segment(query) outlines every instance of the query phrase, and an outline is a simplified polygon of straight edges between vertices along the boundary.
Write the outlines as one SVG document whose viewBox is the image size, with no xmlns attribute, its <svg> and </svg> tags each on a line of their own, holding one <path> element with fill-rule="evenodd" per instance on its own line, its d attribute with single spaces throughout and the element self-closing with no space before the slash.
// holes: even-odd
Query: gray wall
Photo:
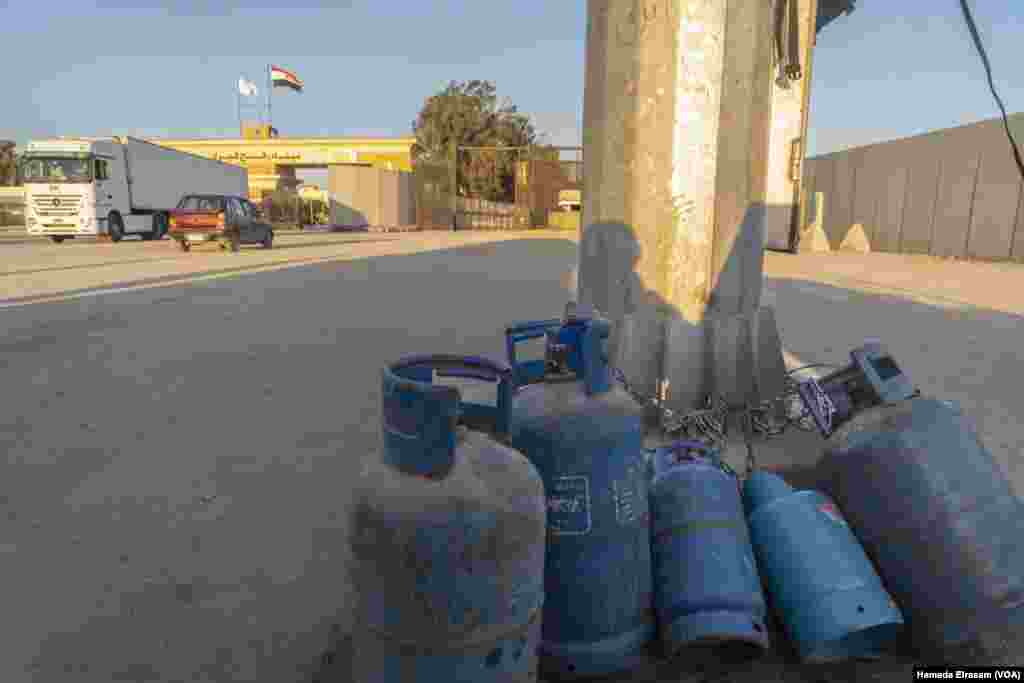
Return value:
<svg viewBox="0 0 1024 683">
<path fill-rule="evenodd" d="M 386 170 L 363 165 L 330 165 L 328 173 L 328 192 L 332 225 L 347 227 L 385 226 L 392 227 L 412 225 L 416 223 L 414 189 L 411 174 L 407 172 Z"/>
<path fill-rule="evenodd" d="M 1001 119 L 994 119 L 973 124 L 815 157 L 807 160 L 805 168 L 806 197 L 813 197 L 816 191 L 824 194 L 823 227 L 833 250 L 838 248 L 852 227 L 860 223 L 873 251 L 891 252 L 989 260 L 1024 260 L 1024 217 L 1019 209 L 1022 199 L 1022 179 Z M 1010 116 L 1011 129 L 1019 145 L 1024 145 L 1024 113 Z"/>
</svg>

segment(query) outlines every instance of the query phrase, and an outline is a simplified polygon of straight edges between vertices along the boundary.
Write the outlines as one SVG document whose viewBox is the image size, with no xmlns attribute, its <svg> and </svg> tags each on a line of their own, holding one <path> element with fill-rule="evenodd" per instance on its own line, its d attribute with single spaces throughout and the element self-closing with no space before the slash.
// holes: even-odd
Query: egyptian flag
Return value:
<svg viewBox="0 0 1024 683">
<path fill-rule="evenodd" d="M 271 65 L 271 78 L 272 86 L 283 86 L 288 87 L 296 91 L 301 92 L 303 87 L 303 82 L 291 72 L 280 67 Z"/>
</svg>

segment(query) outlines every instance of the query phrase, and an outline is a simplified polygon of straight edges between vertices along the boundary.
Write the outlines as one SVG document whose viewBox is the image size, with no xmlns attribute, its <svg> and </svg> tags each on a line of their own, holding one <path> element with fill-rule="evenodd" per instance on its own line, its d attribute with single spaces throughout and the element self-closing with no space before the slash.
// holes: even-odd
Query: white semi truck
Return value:
<svg viewBox="0 0 1024 683">
<path fill-rule="evenodd" d="M 168 229 L 168 214 L 186 194 L 214 194 L 244 197 L 248 195 L 248 174 L 245 168 L 168 148 L 139 139 L 125 136 L 102 138 L 58 138 L 28 142 L 21 167 L 25 192 L 25 220 L 28 234 L 46 236 L 58 243 L 73 237 L 107 235 L 115 243 L 128 234 L 137 234 L 148 240 L 161 238 Z"/>
</svg>

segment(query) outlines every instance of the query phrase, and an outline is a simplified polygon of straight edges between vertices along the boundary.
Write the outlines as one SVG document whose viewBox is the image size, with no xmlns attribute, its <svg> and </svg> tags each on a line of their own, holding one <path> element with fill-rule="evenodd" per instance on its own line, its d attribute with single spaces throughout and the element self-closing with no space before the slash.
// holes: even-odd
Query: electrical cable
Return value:
<svg viewBox="0 0 1024 683">
<path fill-rule="evenodd" d="M 791 369 L 787 371 L 787 375 L 791 375 L 797 372 L 809 369 L 815 368 L 824 367 L 832 369 L 838 369 L 837 365 L 826 363 L 815 363 Z"/>
<path fill-rule="evenodd" d="M 969 7 L 966 0 L 960 0 L 961 7 L 974 44 L 981 58 L 986 74 L 990 90 L 1001 112 L 1005 130 L 1010 142 L 1016 163 L 1023 179 L 1024 177 L 1024 164 L 1016 141 L 1010 128 L 1007 113 L 1004 105 L 996 90 L 992 74 L 991 66 Z"/>
<path fill-rule="evenodd" d="M 776 7 L 774 44 L 775 42 L 775 62 L 779 69 L 779 75 L 776 82 L 780 88 L 789 88 L 790 81 L 795 81 L 801 78 L 799 31 L 798 0 L 778 0 Z"/>
</svg>

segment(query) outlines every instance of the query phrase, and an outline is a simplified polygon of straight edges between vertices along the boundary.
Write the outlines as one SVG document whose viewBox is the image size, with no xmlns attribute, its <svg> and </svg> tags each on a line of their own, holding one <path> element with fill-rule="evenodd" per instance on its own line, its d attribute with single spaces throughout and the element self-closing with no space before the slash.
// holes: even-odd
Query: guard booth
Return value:
<svg viewBox="0 0 1024 683">
<path fill-rule="evenodd" d="M 550 212 L 548 216 L 548 227 L 555 229 L 571 230 L 578 231 L 581 223 L 582 207 L 581 191 L 573 189 L 559 191 L 557 210 Z"/>
</svg>

